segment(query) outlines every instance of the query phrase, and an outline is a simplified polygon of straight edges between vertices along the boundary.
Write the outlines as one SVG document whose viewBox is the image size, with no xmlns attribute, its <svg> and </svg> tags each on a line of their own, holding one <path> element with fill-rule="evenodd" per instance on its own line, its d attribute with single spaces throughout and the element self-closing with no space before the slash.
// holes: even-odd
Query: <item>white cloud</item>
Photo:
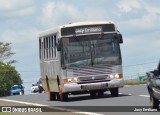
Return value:
<svg viewBox="0 0 160 115">
<path fill-rule="evenodd" d="M 33 14 L 35 12 L 36 8 L 33 0 L 1 0 L 0 3 L 0 11 L 1 15 L 0 17 L 6 18 L 16 16 L 21 16 Z"/>
<path fill-rule="evenodd" d="M 153 6 L 147 3 L 144 3 L 144 6 L 147 12 L 150 13 L 155 13 L 153 14 L 158 13 L 160 14 L 160 7 Z"/>
<path fill-rule="evenodd" d="M 102 7 L 95 7 L 91 6 L 84 8 L 81 9 L 77 8 L 75 4 L 68 4 L 67 2 L 63 2 L 61 1 L 59 2 L 49 2 L 45 4 L 42 10 L 42 14 L 39 18 L 39 22 L 47 26 L 54 26 L 61 25 L 73 22 L 80 21 L 93 21 L 111 19 L 109 15 L 108 16 L 109 12 Z M 92 0 L 91 2 L 93 2 Z"/>
<path fill-rule="evenodd" d="M 134 36 L 125 36 L 124 39 L 124 44 L 122 44 L 122 51 L 125 56 L 123 57 L 127 58 L 132 57 L 136 59 L 137 58 L 141 59 L 149 57 L 152 58 L 154 59 L 155 58 L 158 57 L 159 57 L 160 53 L 158 49 L 159 49 L 160 42 L 159 37 L 159 32 L 158 30 L 154 32 L 150 32 L 143 34 L 138 34 Z M 153 58 L 153 57 L 154 55 L 154 58 Z"/>
<path fill-rule="evenodd" d="M 18 8 L 21 7 L 27 6 L 33 4 L 33 0 L 1 0 L 0 3 L 0 9 L 3 10 L 13 10 Z"/>
<path fill-rule="evenodd" d="M 117 7 L 120 9 L 121 13 L 120 13 L 122 18 L 124 15 L 125 17 L 124 13 L 128 13 L 127 15 L 131 17 L 129 20 L 124 20 L 130 25 L 135 26 L 139 25 L 139 27 L 148 28 L 152 28 L 156 26 L 157 24 L 155 23 L 158 23 L 159 26 L 160 21 L 159 23 L 160 17 L 160 8 L 157 6 L 152 6 L 154 5 L 149 3 L 151 2 L 147 2 L 142 0 L 131 0 L 133 1 L 125 0 L 121 0 L 118 4 L 117 2 Z"/>
<path fill-rule="evenodd" d="M 78 11 L 77 10 L 73 5 L 65 3 L 66 2 L 49 2 L 45 4 L 42 10 L 42 15 L 40 17 L 40 21 L 44 23 L 46 25 L 59 25 L 61 22 L 61 24 L 64 23 L 70 23 L 67 21 L 79 20 L 80 18 L 80 12 Z"/>
<path fill-rule="evenodd" d="M 22 9 L 15 10 L 13 11 L 7 12 L 4 14 L 3 15 L 3 16 L 8 17 L 20 16 L 24 16 L 33 14 L 35 12 L 36 8 L 32 6 L 33 7 L 29 7 Z"/>
<path fill-rule="evenodd" d="M 132 11 L 141 7 L 141 1 L 143 0 L 121 0 L 120 3 L 119 1 L 117 5 L 120 10 L 121 11 L 127 13 Z"/>
<path fill-rule="evenodd" d="M 123 31 L 124 32 L 128 34 L 130 34 L 136 36 L 138 35 L 136 34 L 143 34 L 147 32 L 151 32 L 150 33 L 154 31 L 160 30 L 160 15 L 156 13 L 147 13 L 147 14 L 142 16 L 138 18 L 127 20 L 120 22 L 119 21 L 119 25 Z"/>
<path fill-rule="evenodd" d="M 101 20 L 105 20 L 107 17 L 109 20 L 109 15 L 108 15 L 106 10 L 104 8 L 96 7 L 89 7 L 85 9 L 82 13 L 82 15 L 83 13 L 86 20 L 92 20 L 90 21 L 94 20 L 93 21 Z"/>
<path fill-rule="evenodd" d="M 14 44 L 23 44 L 35 41 L 37 38 L 38 40 L 38 35 L 39 31 L 37 29 L 33 28 L 28 28 L 28 30 L 18 30 L 20 31 L 16 30 L 6 30 L 2 33 L 1 34 L 1 41 L 6 42 L 10 42 Z"/>
</svg>

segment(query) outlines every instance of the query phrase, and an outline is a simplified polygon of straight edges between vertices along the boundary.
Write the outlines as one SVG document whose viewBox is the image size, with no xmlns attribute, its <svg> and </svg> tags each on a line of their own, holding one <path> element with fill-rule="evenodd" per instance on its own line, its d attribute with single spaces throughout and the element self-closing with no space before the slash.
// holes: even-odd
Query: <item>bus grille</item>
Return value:
<svg viewBox="0 0 160 115">
<path fill-rule="evenodd" d="M 101 81 L 106 80 L 108 79 L 108 75 L 113 73 L 112 66 L 106 65 L 108 66 L 100 66 L 84 67 L 76 67 L 68 68 L 73 71 L 73 75 L 78 77 L 79 82 L 95 81 Z"/>
<path fill-rule="evenodd" d="M 92 76 L 86 77 L 88 76 L 84 77 L 80 77 L 78 78 L 80 82 L 81 81 L 86 81 L 99 80 L 106 80 L 108 75 L 103 75 L 101 76 Z"/>
</svg>

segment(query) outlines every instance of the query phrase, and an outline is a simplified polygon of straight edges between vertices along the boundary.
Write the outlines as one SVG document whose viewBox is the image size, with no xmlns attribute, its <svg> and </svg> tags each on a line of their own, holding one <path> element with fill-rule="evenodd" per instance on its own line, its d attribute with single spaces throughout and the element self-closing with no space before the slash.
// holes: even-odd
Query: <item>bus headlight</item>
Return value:
<svg viewBox="0 0 160 115">
<path fill-rule="evenodd" d="M 118 74 L 112 75 L 112 74 L 108 76 L 112 79 L 117 78 L 115 79 L 123 78 L 123 75 L 122 74 Z"/>
<path fill-rule="evenodd" d="M 108 76 L 112 79 L 115 77 L 112 75 Z"/>
<path fill-rule="evenodd" d="M 119 74 L 117 74 L 116 73 L 115 78 L 119 78 Z"/>
<path fill-rule="evenodd" d="M 77 82 L 79 80 L 76 78 L 70 78 L 62 80 L 65 82 L 63 83 L 73 82 Z"/>
<path fill-rule="evenodd" d="M 66 81 L 71 82 L 73 80 L 70 78 Z"/>
</svg>

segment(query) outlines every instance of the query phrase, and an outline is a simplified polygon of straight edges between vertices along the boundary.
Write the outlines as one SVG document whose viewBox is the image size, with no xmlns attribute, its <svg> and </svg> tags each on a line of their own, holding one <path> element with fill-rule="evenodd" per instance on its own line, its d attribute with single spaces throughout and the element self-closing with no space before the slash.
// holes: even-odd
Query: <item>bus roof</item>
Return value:
<svg viewBox="0 0 160 115">
<path fill-rule="evenodd" d="M 79 22 L 71 23 L 64 25 L 54 28 L 49 29 L 45 31 L 42 31 L 39 35 L 39 37 L 42 37 L 54 34 L 54 33 L 58 33 L 61 28 L 70 27 L 80 26 L 89 25 L 94 25 L 98 24 L 96 25 L 101 24 L 115 24 L 111 21 L 88 21 L 84 22 Z"/>
<path fill-rule="evenodd" d="M 42 37 L 53 34 L 54 33 L 58 33 L 59 29 L 60 28 L 52 28 L 45 31 L 42 31 L 39 35 L 39 37 Z"/>
<path fill-rule="evenodd" d="M 93 22 L 89 21 L 85 21 L 87 22 L 78 22 L 72 23 L 62 26 L 63 27 L 70 27 L 79 26 L 86 25 L 90 25 L 103 24 L 115 24 L 113 22 L 109 21 L 91 21 Z"/>
</svg>

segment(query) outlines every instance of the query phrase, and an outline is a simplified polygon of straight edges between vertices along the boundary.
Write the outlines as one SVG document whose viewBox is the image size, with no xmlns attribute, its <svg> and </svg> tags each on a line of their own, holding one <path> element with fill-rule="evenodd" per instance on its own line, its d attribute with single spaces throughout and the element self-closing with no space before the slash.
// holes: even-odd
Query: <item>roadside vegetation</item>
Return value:
<svg viewBox="0 0 160 115">
<path fill-rule="evenodd" d="M 15 53 L 11 51 L 11 43 L 6 43 L 0 42 L 0 97 L 2 96 L 6 96 L 10 94 L 10 90 L 11 86 L 15 85 L 16 84 L 22 84 L 22 80 L 20 76 L 20 75 L 16 69 L 12 64 L 18 62 L 15 60 L 9 60 L 11 56 L 13 56 Z"/>
<path fill-rule="evenodd" d="M 13 115 L 15 114 L 7 113 L 0 113 L 0 115 Z"/>
<path fill-rule="evenodd" d="M 132 79 L 130 80 L 125 80 L 125 85 L 135 85 L 146 84 L 146 80 L 142 81 L 141 81 L 138 79 Z"/>
</svg>

